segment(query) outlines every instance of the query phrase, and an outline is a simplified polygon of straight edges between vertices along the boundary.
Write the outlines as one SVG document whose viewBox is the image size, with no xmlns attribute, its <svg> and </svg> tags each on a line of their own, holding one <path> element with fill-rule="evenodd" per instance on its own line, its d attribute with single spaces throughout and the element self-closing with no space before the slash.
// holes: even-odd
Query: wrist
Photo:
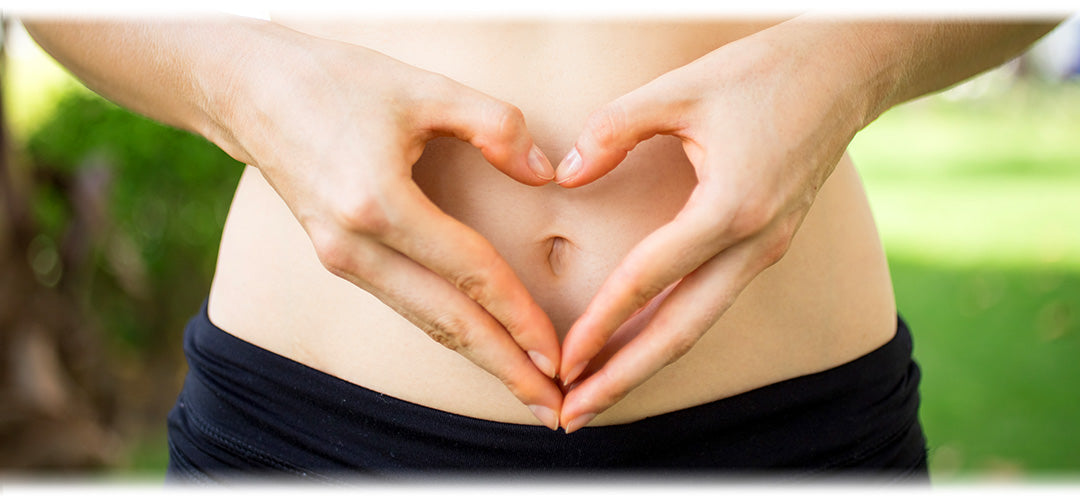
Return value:
<svg viewBox="0 0 1080 500">
<path fill-rule="evenodd" d="M 793 136 L 809 130 L 828 129 L 831 136 L 850 139 L 889 107 L 895 87 L 895 63 L 867 50 L 858 36 L 853 35 L 843 23 L 803 18 L 798 18 L 775 26 L 731 45 L 730 56 L 741 62 L 735 65 L 748 67 L 756 82 L 764 82 L 779 99 L 782 119 L 778 123 L 783 136 Z"/>
<path fill-rule="evenodd" d="M 819 81 L 842 107 L 849 118 L 853 134 L 868 125 L 888 109 L 899 103 L 905 70 L 910 63 L 910 51 L 899 46 L 895 40 L 888 40 L 882 23 L 852 23 L 807 19 L 791 20 L 792 29 L 802 31 L 801 36 L 790 37 L 791 42 L 802 48 L 805 58 L 801 65 L 806 72 L 806 79 Z"/>
<path fill-rule="evenodd" d="M 265 115 L 276 101 L 280 106 L 287 91 L 284 87 L 295 84 L 295 79 L 304 75 L 311 75 L 310 37 L 268 22 L 243 19 L 214 31 L 213 36 L 192 63 L 192 77 L 201 100 L 197 104 L 201 114 L 194 129 L 236 159 L 249 164 L 257 164 L 252 138 L 265 134 L 255 129 L 266 122 Z"/>
<path fill-rule="evenodd" d="M 941 90 L 1001 64 L 1018 55 L 1056 25 L 1056 21 L 1020 21 L 996 22 L 985 20 L 956 20 L 944 22 L 928 22 L 924 21 L 894 22 L 870 21 L 834 24 L 827 47 L 838 55 L 840 63 L 851 69 L 854 78 L 862 85 L 867 101 L 867 115 L 862 126 L 866 126 L 889 108 L 926 94 Z"/>
<path fill-rule="evenodd" d="M 836 24 L 835 35 L 837 46 L 845 46 L 843 62 L 852 69 L 866 99 L 865 114 L 859 128 L 864 128 L 890 108 L 908 99 L 904 91 L 910 86 L 906 80 L 911 70 L 916 50 L 911 41 L 916 37 L 929 35 L 916 33 L 915 29 L 924 27 L 912 25 L 908 38 L 898 37 L 895 24 L 878 22 Z"/>
</svg>

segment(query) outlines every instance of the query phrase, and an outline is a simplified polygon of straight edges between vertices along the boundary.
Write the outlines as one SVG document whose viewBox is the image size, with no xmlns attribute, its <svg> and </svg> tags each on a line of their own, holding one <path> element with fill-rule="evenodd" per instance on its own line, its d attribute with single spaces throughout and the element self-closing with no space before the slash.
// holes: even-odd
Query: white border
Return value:
<svg viewBox="0 0 1080 500">
<path fill-rule="evenodd" d="M 644 16 L 679 17 L 707 15 L 753 15 L 786 14 L 811 11 L 829 14 L 884 16 L 960 16 L 1027 17 L 1066 16 L 1080 10 L 1080 2 L 1065 0 L 1030 0 L 1007 2 L 996 1 L 910 0 L 886 2 L 839 0 L 764 0 L 742 1 L 698 0 L 540 0 L 528 2 L 505 0 L 387 0 L 374 1 L 308 0 L 300 1 L 274 0 L 267 1 L 235 0 L 141 1 L 14 0 L 0 2 L 0 9 L 14 15 L 119 15 L 174 14 L 226 12 L 237 13 L 275 11 L 312 14 L 351 13 L 379 16 L 466 17 L 640 17 Z"/>
</svg>

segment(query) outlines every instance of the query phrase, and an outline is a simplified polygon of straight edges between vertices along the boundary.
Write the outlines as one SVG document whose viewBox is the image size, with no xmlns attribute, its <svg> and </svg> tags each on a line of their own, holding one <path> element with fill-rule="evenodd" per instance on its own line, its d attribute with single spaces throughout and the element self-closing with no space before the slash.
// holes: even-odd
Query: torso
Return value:
<svg viewBox="0 0 1080 500">
<path fill-rule="evenodd" d="M 225 226 L 209 306 L 210 319 L 219 327 L 254 344 L 369 389 L 437 409 L 489 420 L 536 424 L 534 416 L 493 377 L 437 343 L 371 295 L 323 269 L 299 223 L 255 168 L 246 168 Z M 895 330 L 896 314 L 888 270 L 860 180 L 846 155 L 824 186 L 784 259 L 761 274 L 687 355 L 663 370 L 590 425 L 621 423 L 700 404 L 845 363 L 889 341 Z M 304 32 L 363 45 L 413 65 L 442 74 L 521 108 L 536 143 L 554 163 L 570 150 L 589 112 L 609 101 L 724 44 L 764 28 L 771 23 L 495 23 L 477 26 L 458 23 L 322 23 L 305 20 L 285 24 Z M 537 188 L 520 185 L 493 168 L 470 146 L 449 138 L 432 141 L 414 170 L 414 179 L 438 206 L 487 237 L 510 264 L 562 335 L 581 312 L 606 276 L 637 241 L 675 216 L 697 181 L 677 139 L 659 136 L 638 146 L 618 169 L 589 186 L 569 190 L 552 184 Z"/>
</svg>

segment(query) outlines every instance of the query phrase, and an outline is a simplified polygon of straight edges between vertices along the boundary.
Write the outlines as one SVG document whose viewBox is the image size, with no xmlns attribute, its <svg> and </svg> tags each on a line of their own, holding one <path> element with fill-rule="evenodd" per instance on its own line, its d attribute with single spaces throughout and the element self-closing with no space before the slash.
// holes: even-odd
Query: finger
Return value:
<svg viewBox="0 0 1080 500">
<path fill-rule="evenodd" d="M 611 336 L 625 321 L 662 291 L 735 242 L 737 234 L 730 234 L 724 230 L 730 217 L 716 211 L 716 204 L 700 201 L 705 195 L 699 186 L 681 212 L 669 223 L 657 229 L 634 247 L 603 283 L 583 313 L 571 327 L 563 341 L 560 377 L 565 383 L 572 383 L 593 357 L 600 352 Z"/>
<path fill-rule="evenodd" d="M 533 359 L 539 369 L 550 377 L 554 377 L 560 362 L 561 353 L 557 335 L 548 316 L 537 304 L 511 268 L 493 246 L 479 233 L 441 211 L 412 183 L 407 188 L 394 195 L 400 199 L 392 205 L 398 208 L 396 219 L 380 237 L 386 244 L 439 275 L 477 303 L 505 328 L 525 353 Z"/>
<path fill-rule="evenodd" d="M 555 173 L 550 161 L 536 145 L 528 131 L 523 113 L 516 107 L 448 79 L 436 91 L 440 95 L 437 104 L 425 107 L 419 117 L 424 127 L 439 135 L 451 135 L 467 142 L 478 148 L 488 162 L 517 181 L 534 186 L 542 185 L 554 179 Z"/>
<path fill-rule="evenodd" d="M 686 106 L 680 101 L 670 96 L 674 95 L 661 80 L 656 80 L 603 106 L 590 115 L 574 147 L 560 163 L 556 170 L 555 181 L 565 187 L 576 187 L 592 182 L 615 168 L 637 144 L 658 134 L 675 134 L 685 126 L 684 122 Z"/>
<path fill-rule="evenodd" d="M 396 251 L 364 237 L 349 235 L 340 237 L 328 265 L 334 272 L 367 290 L 425 332 L 434 340 L 460 354 L 496 377 L 549 428 L 556 429 L 558 425 L 557 416 L 561 406 L 562 393 L 550 377 L 540 371 L 510 335 L 479 305 L 441 277 Z"/>
<path fill-rule="evenodd" d="M 564 398 L 560 420 L 569 434 L 588 423 L 594 417 L 622 399 L 632 390 L 666 366 L 684 355 L 732 304 L 739 293 L 764 267 L 756 264 L 760 261 L 755 258 L 756 242 L 747 241 L 728 249 L 685 277 L 666 299 L 643 331 L 609 359 L 606 364 L 587 378 L 581 380 Z"/>
<path fill-rule="evenodd" d="M 578 384 L 600 368 L 616 353 L 631 340 L 641 333 L 651 320 L 659 306 L 663 303 L 666 298 L 681 281 L 677 282 L 658 295 L 645 306 L 633 315 L 616 330 L 598 354 L 589 360 L 584 370 L 574 377 L 573 382 L 568 384 L 560 382 L 565 392 Z"/>
</svg>

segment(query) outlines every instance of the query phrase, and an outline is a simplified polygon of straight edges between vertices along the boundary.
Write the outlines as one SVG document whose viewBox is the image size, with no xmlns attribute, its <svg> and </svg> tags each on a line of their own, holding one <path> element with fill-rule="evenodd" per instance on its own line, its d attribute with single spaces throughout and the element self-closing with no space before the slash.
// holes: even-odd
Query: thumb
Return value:
<svg viewBox="0 0 1080 500">
<path fill-rule="evenodd" d="M 440 104 L 433 107 L 420 118 L 427 128 L 439 135 L 451 135 L 476 146 L 489 163 L 512 178 L 527 185 L 536 186 L 542 185 L 554 179 L 555 172 L 548 159 L 535 144 L 527 129 L 523 113 L 517 107 L 455 82 Z"/>
<path fill-rule="evenodd" d="M 679 110 L 676 102 L 655 90 L 653 85 L 647 85 L 623 96 L 594 111 L 587 119 L 583 130 L 574 147 L 560 163 L 556 171 L 555 181 L 564 187 L 576 187 L 587 184 L 603 176 L 619 165 L 636 145 L 658 134 L 673 134 L 679 130 Z"/>
</svg>

